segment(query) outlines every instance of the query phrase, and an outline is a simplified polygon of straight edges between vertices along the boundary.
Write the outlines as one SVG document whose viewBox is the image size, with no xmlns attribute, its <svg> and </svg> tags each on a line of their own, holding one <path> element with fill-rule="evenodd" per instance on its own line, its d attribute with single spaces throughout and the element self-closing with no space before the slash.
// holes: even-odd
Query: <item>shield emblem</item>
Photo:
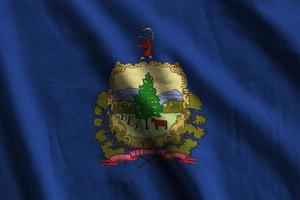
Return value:
<svg viewBox="0 0 300 200">
<path fill-rule="evenodd" d="M 204 130 L 200 127 L 205 121 L 204 116 L 199 115 L 202 105 L 200 99 L 191 93 L 187 87 L 187 78 L 185 73 L 178 63 L 172 64 L 153 61 L 134 64 L 122 64 L 117 62 L 111 73 L 108 90 L 99 94 L 95 110 L 96 117 L 94 122 L 97 128 L 96 138 L 100 143 L 105 156 L 109 164 L 115 164 L 121 161 L 135 160 L 138 156 L 145 155 L 158 155 L 161 157 L 180 160 L 194 163 L 195 161 L 189 157 L 190 151 L 197 146 L 199 139 L 204 135 Z M 190 124 L 186 123 L 190 120 Z"/>
<path fill-rule="evenodd" d="M 183 97 L 187 85 L 186 77 L 183 71 L 178 65 L 162 64 L 158 62 L 153 62 L 149 63 L 143 62 L 136 65 L 129 64 L 125 65 L 117 63 L 111 76 L 110 84 L 112 95 L 112 107 L 111 126 L 112 130 L 122 132 L 123 136 L 123 141 L 130 146 L 144 148 L 157 148 L 162 146 L 171 140 L 172 136 L 175 132 L 175 123 L 179 124 L 182 119 L 183 121 L 184 105 Z M 185 98 L 187 104 L 189 99 Z"/>
</svg>

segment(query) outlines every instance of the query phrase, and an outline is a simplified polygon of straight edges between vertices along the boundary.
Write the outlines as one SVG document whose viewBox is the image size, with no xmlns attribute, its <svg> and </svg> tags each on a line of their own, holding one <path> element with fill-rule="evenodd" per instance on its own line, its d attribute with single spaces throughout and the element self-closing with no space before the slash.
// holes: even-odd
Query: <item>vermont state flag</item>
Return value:
<svg viewBox="0 0 300 200">
<path fill-rule="evenodd" d="M 185 1 L 171 0 L 129 0 L 1 0 L 0 5 L 0 200 L 91 200 L 95 199 L 154 200 L 192 199 L 201 200 L 300 200 L 300 2 L 295 0 L 256 1 L 252 0 L 189 0 Z"/>
</svg>

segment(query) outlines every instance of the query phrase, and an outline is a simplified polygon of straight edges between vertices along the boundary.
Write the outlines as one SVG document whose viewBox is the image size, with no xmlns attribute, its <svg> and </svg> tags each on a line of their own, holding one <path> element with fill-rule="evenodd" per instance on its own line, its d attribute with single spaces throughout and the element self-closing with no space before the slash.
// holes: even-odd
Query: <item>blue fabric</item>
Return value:
<svg viewBox="0 0 300 200">
<path fill-rule="evenodd" d="M 292 0 L 255 1 L 245 0 L 144 1 L 54 0 L 2 0 L 0 6 L 0 199 L 16 200 L 21 199 L 54 199 L 161 199 L 250 200 L 255 199 L 276 200 L 300 199 L 300 92 L 300 2 Z M 167 161 L 162 161 L 140 168 L 133 162 L 111 167 L 100 167 L 99 162 L 102 158 L 101 150 L 94 139 L 93 109 L 98 92 L 107 89 L 110 72 L 116 62 L 129 63 L 139 62 L 138 33 L 146 25 L 152 27 L 156 35 L 153 46 L 154 60 L 173 63 L 178 62 L 186 72 L 191 90 L 201 98 L 207 122 L 205 126 L 206 134 L 192 154 L 198 161 L 198 165 L 188 165 Z"/>
</svg>

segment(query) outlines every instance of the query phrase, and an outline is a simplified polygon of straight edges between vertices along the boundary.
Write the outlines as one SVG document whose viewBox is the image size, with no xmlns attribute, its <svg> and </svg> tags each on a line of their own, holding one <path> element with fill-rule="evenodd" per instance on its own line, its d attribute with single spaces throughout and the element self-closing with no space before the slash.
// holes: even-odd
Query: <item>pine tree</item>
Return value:
<svg viewBox="0 0 300 200">
<path fill-rule="evenodd" d="M 159 102 L 159 96 L 158 98 L 157 93 L 156 89 L 153 84 L 153 78 L 150 74 L 149 72 L 148 72 L 143 80 L 143 84 L 139 86 L 139 91 L 137 96 L 135 96 L 134 103 L 134 112 L 136 116 L 136 118 L 141 120 L 145 120 L 146 125 L 146 129 L 148 129 L 148 118 L 153 117 L 160 117 L 160 113 L 162 112 L 162 106 Z"/>
</svg>

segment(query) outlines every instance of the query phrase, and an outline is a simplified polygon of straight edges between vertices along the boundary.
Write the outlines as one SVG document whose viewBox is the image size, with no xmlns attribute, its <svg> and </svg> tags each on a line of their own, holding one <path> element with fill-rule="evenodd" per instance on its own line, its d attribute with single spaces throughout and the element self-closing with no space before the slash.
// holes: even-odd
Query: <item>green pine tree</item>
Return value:
<svg viewBox="0 0 300 200">
<path fill-rule="evenodd" d="M 149 72 L 148 72 L 143 80 L 143 84 L 139 86 L 139 91 L 137 96 L 135 97 L 134 102 L 134 112 L 136 116 L 136 118 L 141 120 L 145 120 L 146 125 L 146 129 L 148 129 L 148 119 L 151 117 L 160 117 L 160 113 L 162 112 L 162 106 L 159 102 L 159 98 L 158 98 L 156 89 L 153 84 L 153 78 L 150 74 Z"/>
</svg>

